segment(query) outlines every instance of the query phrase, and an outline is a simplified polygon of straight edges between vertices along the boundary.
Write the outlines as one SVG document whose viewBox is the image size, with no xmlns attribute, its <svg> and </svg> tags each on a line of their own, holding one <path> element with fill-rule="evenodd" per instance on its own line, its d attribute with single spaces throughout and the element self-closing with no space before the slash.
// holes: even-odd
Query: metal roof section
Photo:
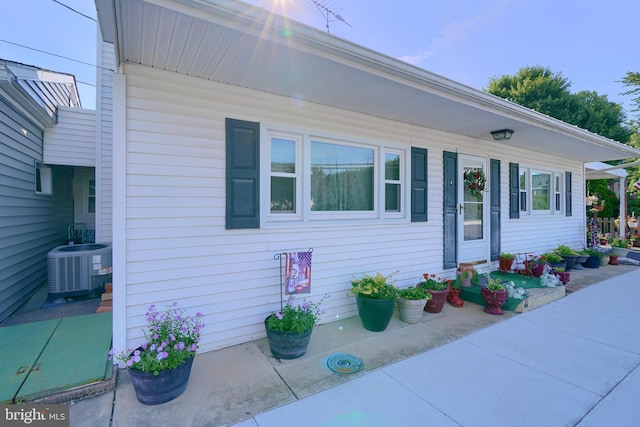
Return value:
<svg viewBox="0 0 640 427">
<path fill-rule="evenodd" d="M 640 150 L 603 137 L 474 88 L 469 87 L 316 29 L 239 1 L 191 0 L 95 0 L 103 38 L 115 43 L 118 64 L 127 63 L 138 64 L 213 81 L 360 113 L 375 117 L 472 137 L 494 144 L 529 149 L 532 153 L 542 152 L 586 162 L 624 159 L 640 157 Z M 494 142 L 490 131 L 503 128 L 514 129 L 514 136 L 508 141 Z"/>
<path fill-rule="evenodd" d="M 0 87 L 22 107 L 31 114 L 46 127 L 54 125 L 57 121 L 57 107 L 61 105 L 76 108 L 82 108 L 74 76 L 70 74 L 51 71 L 11 61 L 0 59 Z"/>
</svg>

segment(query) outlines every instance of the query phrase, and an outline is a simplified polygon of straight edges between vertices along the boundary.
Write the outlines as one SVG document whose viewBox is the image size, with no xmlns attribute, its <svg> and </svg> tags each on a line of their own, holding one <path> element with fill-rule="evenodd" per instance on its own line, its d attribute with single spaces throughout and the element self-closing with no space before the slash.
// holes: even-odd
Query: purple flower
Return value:
<svg viewBox="0 0 640 427">
<path fill-rule="evenodd" d="M 175 335 L 172 333 L 171 332 L 169 336 L 171 341 L 175 341 L 176 339 Z"/>
<path fill-rule="evenodd" d="M 135 350 L 133 354 L 135 355 L 133 356 L 139 356 L 141 352 L 139 351 L 141 350 Z"/>
<path fill-rule="evenodd" d="M 133 365 L 133 361 L 134 360 L 130 359 L 126 362 L 126 366 L 129 367 L 131 367 Z"/>
<path fill-rule="evenodd" d="M 182 341 L 177 344 L 177 345 L 180 350 L 183 350 L 185 347 L 184 341 L 183 343 Z"/>
<path fill-rule="evenodd" d="M 277 311 L 275 314 L 276 317 L 280 320 L 284 319 L 283 318 L 283 314 L 281 312 Z"/>
</svg>

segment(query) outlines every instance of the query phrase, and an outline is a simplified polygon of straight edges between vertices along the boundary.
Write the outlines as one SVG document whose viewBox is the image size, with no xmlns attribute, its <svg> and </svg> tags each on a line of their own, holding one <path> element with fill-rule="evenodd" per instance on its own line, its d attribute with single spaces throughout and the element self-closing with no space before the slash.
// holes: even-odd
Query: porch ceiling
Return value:
<svg viewBox="0 0 640 427">
<path fill-rule="evenodd" d="M 104 39 L 115 43 L 119 63 L 134 63 L 209 80 L 365 114 L 372 116 L 467 136 L 511 147 L 525 148 L 533 152 L 549 153 L 586 162 L 640 157 L 640 151 L 588 132 L 502 99 L 463 85 L 317 30 L 241 2 L 205 0 L 95 0 Z M 504 128 L 515 130 L 511 141 L 493 142 L 490 131 Z"/>
</svg>

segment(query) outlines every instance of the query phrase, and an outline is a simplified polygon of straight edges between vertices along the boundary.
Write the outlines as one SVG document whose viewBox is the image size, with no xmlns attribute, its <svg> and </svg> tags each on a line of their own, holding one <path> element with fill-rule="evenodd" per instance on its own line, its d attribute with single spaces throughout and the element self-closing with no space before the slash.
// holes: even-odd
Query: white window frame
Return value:
<svg viewBox="0 0 640 427">
<path fill-rule="evenodd" d="M 380 197 L 381 206 L 380 208 L 384 215 L 385 218 L 404 218 L 406 215 L 407 197 L 406 184 L 406 151 L 385 147 L 384 146 L 381 157 L 381 174 L 382 187 L 379 194 L 386 195 L 386 184 L 398 184 L 400 187 L 399 191 L 400 197 L 400 202 L 399 211 L 386 211 L 386 202 L 384 197 Z M 386 155 L 388 154 L 399 155 L 399 180 L 386 180 Z"/>
<path fill-rule="evenodd" d="M 408 210 L 410 201 L 409 182 L 408 152 L 409 148 L 383 142 L 320 133 L 278 125 L 263 124 L 261 131 L 261 183 L 260 187 L 261 197 L 261 222 L 264 226 L 301 223 L 330 223 L 379 220 L 408 221 Z M 373 185 L 374 209 L 370 211 L 311 211 L 311 185 L 310 181 L 311 159 L 311 145 L 313 141 L 370 149 L 374 152 L 374 181 Z M 296 140 L 296 213 L 271 212 L 271 172 L 271 144 L 272 138 Z M 385 153 L 400 154 L 400 187 L 401 195 L 400 212 L 386 212 L 384 199 L 385 187 Z"/>
<path fill-rule="evenodd" d="M 302 202 L 303 175 L 301 166 L 303 165 L 302 149 L 303 143 L 303 136 L 299 134 L 283 132 L 269 132 L 268 135 L 263 164 L 263 170 L 267 171 L 266 185 L 260 185 L 267 188 L 265 201 L 267 199 L 267 221 L 277 222 L 282 221 L 301 221 L 303 217 L 302 212 L 303 211 Z M 274 176 L 281 176 L 295 178 L 296 183 L 295 188 L 295 212 L 271 212 L 271 178 Z M 272 139 L 282 139 L 294 141 L 295 153 L 295 173 L 292 174 L 276 173 L 271 172 L 271 154 Z"/>
<path fill-rule="evenodd" d="M 564 172 L 552 169 L 546 169 L 543 167 L 522 166 L 522 164 L 519 169 L 520 174 L 525 173 L 525 190 L 519 189 L 519 205 L 520 213 L 526 215 L 557 215 L 564 214 L 565 210 L 565 200 L 564 200 L 566 189 L 564 185 Z M 545 174 L 550 175 L 549 202 L 549 210 L 533 210 L 533 195 L 532 180 L 535 173 Z M 521 197 L 522 192 L 526 194 L 526 209 L 522 209 Z M 559 209 L 556 209 L 556 198 L 559 194 Z M 556 188 L 556 179 L 558 182 L 558 188 Z"/>
</svg>

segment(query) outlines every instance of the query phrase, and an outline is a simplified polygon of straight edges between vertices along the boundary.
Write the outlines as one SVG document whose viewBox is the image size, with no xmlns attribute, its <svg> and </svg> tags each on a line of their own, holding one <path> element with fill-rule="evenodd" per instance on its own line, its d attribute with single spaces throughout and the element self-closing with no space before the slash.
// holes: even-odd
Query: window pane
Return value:
<svg viewBox="0 0 640 427">
<path fill-rule="evenodd" d="M 400 181 L 400 155 L 396 154 L 391 154 L 387 153 L 385 156 L 385 180 L 391 180 Z"/>
<path fill-rule="evenodd" d="M 401 212 L 400 206 L 401 200 L 400 192 L 401 193 L 399 184 L 385 184 L 385 210 L 388 212 Z"/>
<path fill-rule="evenodd" d="M 271 212 L 290 213 L 295 213 L 296 200 L 295 199 L 295 192 L 296 182 L 295 178 L 281 177 L 271 177 Z"/>
<path fill-rule="evenodd" d="M 526 172 L 522 171 L 520 171 L 519 176 L 519 182 L 520 190 L 526 190 Z"/>
<path fill-rule="evenodd" d="M 374 150 L 370 149 L 332 144 L 313 141 L 311 145 L 311 211 L 372 211 L 374 207 Z"/>
<path fill-rule="evenodd" d="M 271 142 L 271 172 L 291 173 L 295 173 L 295 142 L 292 140 L 278 139 L 280 138 L 273 138 Z"/>
<path fill-rule="evenodd" d="M 466 241 L 479 240 L 483 238 L 483 219 L 482 215 L 483 203 L 465 203 L 464 214 L 464 240 Z"/>
<path fill-rule="evenodd" d="M 532 180 L 532 210 L 550 210 L 550 197 L 551 175 L 546 173 L 532 172 L 531 178 Z"/>
</svg>

